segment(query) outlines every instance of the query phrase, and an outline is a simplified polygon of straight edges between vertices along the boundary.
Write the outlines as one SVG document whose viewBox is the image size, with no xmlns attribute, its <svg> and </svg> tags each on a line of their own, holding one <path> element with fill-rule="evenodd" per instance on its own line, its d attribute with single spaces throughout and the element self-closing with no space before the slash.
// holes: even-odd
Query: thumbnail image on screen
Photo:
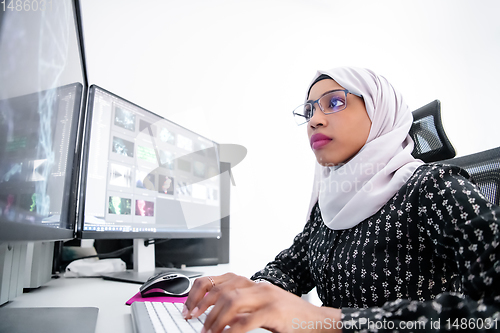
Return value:
<svg viewBox="0 0 500 333">
<path fill-rule="evenodd" d="M 170 143 L 168 144 L 175 145 L 176 143 L 175 134 L 171 132 L 167 129 L 166 128 L 162 128 L 160 132 L 160 140 L 165 143 Z"/>
<path fill-rule="evenodd" d="M 159 187 L 158 192 L 160 193 L 172 195 L 174 194 L 174 181 L 173 177 L 166 176 L 164 175 L 160 175 L 159 178 Z"/>
<path fill-rule="evenodd" d="M 206 175 L 206 165 L 203 163 L 199 161 L 195 161 L 193 164 L 193 174 L 197 177 L 204 178 Z"/>
<path fill-rule="evenodd" d="M 153 125 L 149 122 L 145 121 L 141 119 L 139 123 L 139 131 L 141 132 L 145 132 L 149 134 L 154 137 L 156 136 L 156 126 Z"/>
<path fill-rule="evenodd" d="M 160 161 L 161 165 L 170 170 L 174 170 L 174 155 L 173 153 L 168 151 L 160 150 Z"/>
<path fill-rule="evenodd" d="M 112 150 L 113 152 L 118 154 L 121 155 L 129 157 L 134 157 L 134 143 L 117 137 L 113 137 Z"/>
<path fill-rule="evenodd" d="M 130 215 L 131 213 L 131 199 L 123 198 L 116 196 L 110 196 L 109 199 L 109 208 L 108 212 L 111 214 L 122 215 Z"/>
<path fill-rule="evenodd" d="M 135 215 L 140 216 L 154 216 L 154 202 L 146 201 L 147 200 L 138 199 L 136 202 L 135 211 Z"/>
<path fill-rule="evenodd" d="M 30 161 L 29 166 L 29 171 L 30 175 L 28 177 L 29 181 L 44 181 L 46 178 L 45 173 L 45 169 L 48 164 L 49 164 L 47 159 L 42 159 L 40 160 L 36 160 Z"/>
<path fill-rule="evenodd" d="M 110 178 L 109 182 L 111 186 L 112 185 L 123 187 L 131 187 L 132 179 L 132 173 L 130 168 L 125 166 L 115 164 L 111 164 L 110 167 Z"/>
<path fill-rule="evenodd" d="M 20 202 L 19 206 L 26 211 L 32 212 L 36 212 L 37 202 L 37 194 L 35 193 L 24 193 L 20 195 Z"/>
<path fill-rule="evenodd" d="M 14 220 L 14 219 L 16 215 L 16 195 L 12 194 L 3 194 L 5 195 L 0 195 L 0 202 L 1 202 L 5 203 L 0 208 L 0 216 L 3 216 L 9 220 Z"/>
<path fill-rule="evenodd" d="M 207 147 L 202 143 L 195 143 L 195 153 L 202 156 L 206 156 L 206 152 Z"/>
<path fill-rule="evenodd" d="M 135 114 L 122 108 L 118 107 L 116 107 L 114 124 L 130 131 L 135 131 Z"/>
<path fill-rule="evenodd" d="M 137 155 L 138 159 L 142 160 L 149 163 L 153 163 L 157 162 L 157 158 L 155 150 L 152 148 L 139 145 L 137 149 Z"/>
<path fill-rule="evenodd" d="M 151 190 L 155 190 L 156 188 L 156 175 L 151 173 L 148 173 L 144 171 L 137 170 L 136 173 L 136 187 L 138 188 Z"/>
<path fill-rule="evenodd" d="M 176 187 L 176 193 L 180 196 L 191 196 L 192 194 L 192 190 L 191 185 L 190 185 L 183 181 L 178 181 Z"/>
<path fill-rule="evenodd" d="M 177 168 L 180 170 L 190 173 L 191 171 L 191 162 L 187 160 L 180 158 L 178 158 L 177 161 Z"/>
<path fill-rule="evenodd" d="M 15 163 L 9 162 L 4 162 L 2 161 L 0 165 L 0 184 L 4 182 L 6 183 L 11 181 L 15 182 L 17 181 L 21 181 L 22 179 L 21 173 L 23 164 L 22 162 L 13 162 Z"/>
<path fill-rule="evenodd" d="M 177 135 L 177 146 L 182 149 L 190 152 L 193 151 L 193 141 L 190 139 L 182 135 Z"/>
</svg>

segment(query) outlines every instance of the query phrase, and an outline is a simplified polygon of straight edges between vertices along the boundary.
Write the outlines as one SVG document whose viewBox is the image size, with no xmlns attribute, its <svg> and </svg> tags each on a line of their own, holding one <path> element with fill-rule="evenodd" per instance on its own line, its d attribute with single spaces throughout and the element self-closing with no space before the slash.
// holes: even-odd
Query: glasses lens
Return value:
<svg viewBox="0 0 500 333">
<path fill-rule="evenodd" d="M 311 104 L 305 104 L 298 106 L 293 112 L 296 123 L 299 125 L 303 124 L 309 121 L 312 116 L 312 108 Z"/>
<path fill-rule="evenodd" d="M 341 111 L 346 108 L 346 95 L 345 91 L 335 91 L 325 95 L 320 99 L 319 103 L 323 110 L 325 114 L 333 113 Z"/>
</svg>

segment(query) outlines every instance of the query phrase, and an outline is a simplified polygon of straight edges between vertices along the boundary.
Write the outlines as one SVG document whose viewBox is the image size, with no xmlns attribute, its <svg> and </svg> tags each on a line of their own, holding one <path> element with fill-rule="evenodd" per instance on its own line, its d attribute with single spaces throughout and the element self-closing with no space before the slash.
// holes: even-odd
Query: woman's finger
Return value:
<svg viewBox="0 0 500 333">
<path fill-rule="evenodd" d="M 265 296 L 262 292 L 262 286 L 254 285 L 250 288 L 235 289 L 225 293 L 221 294 L 214 307 L 206 318 L 204 325 L 206 331 L 208 332 L 209 330 L 213 333 L 220 332 L 228 325 L 232 325 L 232 323 L 239 315 L 251 313 L 264 306 L 268 302 Z"/>
<path fill-rule="evenodd" d="M 221 294 L 220 289 L 219 291 L 218 287 L 214 287 L 211 291 L 206 294 L 194 307 L 194 308 L 185 315 L 184 316 L 184 311 L 183 314 L 185 319 L 197 318 L 198 317 L 208 309 L 211 305 L 215 304 Z"/>
<path fill-rule="evenodd" d="M 207 277 L 200 277 L 202 278 L 197 278 L 194 282 L 189 294 L 188 298 L 184 304 L 184 308 L 182 314 L 186 319 L 190 319 L 187 317 L 201 300 L 203 299 L 206 293 L 210 291 L 213 287 L 212 280 L 215 284 L 216 277 L 210 277 L 210 279 Z"/>
<path fill-rule="evenodd" d="M 226 273 L 226 274 L 219 276 L 202 277 L 195 280 L 194 284 L 184 305 L 183 314 L 184 318 L 189 319 L 202 313 L 210 306 L 214 304 L 218 297 L 221 293 L 239 287 L 243 287 L 252 285 L 255 283 L 250 280 L 232 273 Z"/>
<path fill-rule="evenodd" d="M 266 318 L 268 314 L 267 314 L 265 309 L 261 309 L 251 313 L 238 314 L 230 323 L 230 327 L 224 330 L 224 333 L 241 333 L 248 332 L 254 329 L 266 326 L 265 325 Z"/>
</svg>

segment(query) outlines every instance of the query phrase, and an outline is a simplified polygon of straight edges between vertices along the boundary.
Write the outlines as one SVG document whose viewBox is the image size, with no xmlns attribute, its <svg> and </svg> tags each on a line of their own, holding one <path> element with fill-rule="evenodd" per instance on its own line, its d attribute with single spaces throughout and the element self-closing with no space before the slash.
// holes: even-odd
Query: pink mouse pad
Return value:
<svg viewBox="0 0 500 333">
<path fill-rule="evenodd" d="M 168 296 L 146 297 L 142 297 L 139 291 L 137 294 L 136 294 L 126 302 L 126 305 L 130 305 L 134 302 L 164 302 L 179 303 L 183 303 L 186 301 L 188 297 L 186 296 L 177 297 L 173 296 L 168 297 Z"/>
</svg>

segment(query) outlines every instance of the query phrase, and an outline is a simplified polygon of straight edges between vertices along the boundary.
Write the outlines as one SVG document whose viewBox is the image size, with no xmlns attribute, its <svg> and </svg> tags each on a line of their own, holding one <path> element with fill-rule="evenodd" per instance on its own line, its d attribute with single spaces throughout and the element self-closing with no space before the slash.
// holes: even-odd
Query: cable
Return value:
<svg viewBox="0 0 500 333">
<path fill-rule="evenodd" d="M 131 245 L 112 252 L 99 254 L 90 256 L 87 256 L 75 259 L 76 260 L 82 259 L 95 258 L 104 259 L 117 257 L 125 253 L 131 249 L 133 249 L 134 245 Z M 171 239 L 149 239 L 144 241 L 144 246 L 146 247 L 150 245 L 165 243 Z"/>
<path fill-rule="evenodd" d="M 125 253 L 130 250 L 133 249 L 133 245 L 129 245 L 131 246 L 128 246 L 118 250 L 112 252 L 99 254 L 90 256 L 87 256 L 75 259 L 75 260 L 93 258 L 97 258 L 101 259 L 112 258 L 117 257 L 124 253 Z"/>
<path fill-rule="evenodd" d="M 153 244 L 159 244 L 164 243 L 169 241 L 171 239 L 149 239 L 144 241 L 144 244 L 146 247 Z"/>
</svg>

